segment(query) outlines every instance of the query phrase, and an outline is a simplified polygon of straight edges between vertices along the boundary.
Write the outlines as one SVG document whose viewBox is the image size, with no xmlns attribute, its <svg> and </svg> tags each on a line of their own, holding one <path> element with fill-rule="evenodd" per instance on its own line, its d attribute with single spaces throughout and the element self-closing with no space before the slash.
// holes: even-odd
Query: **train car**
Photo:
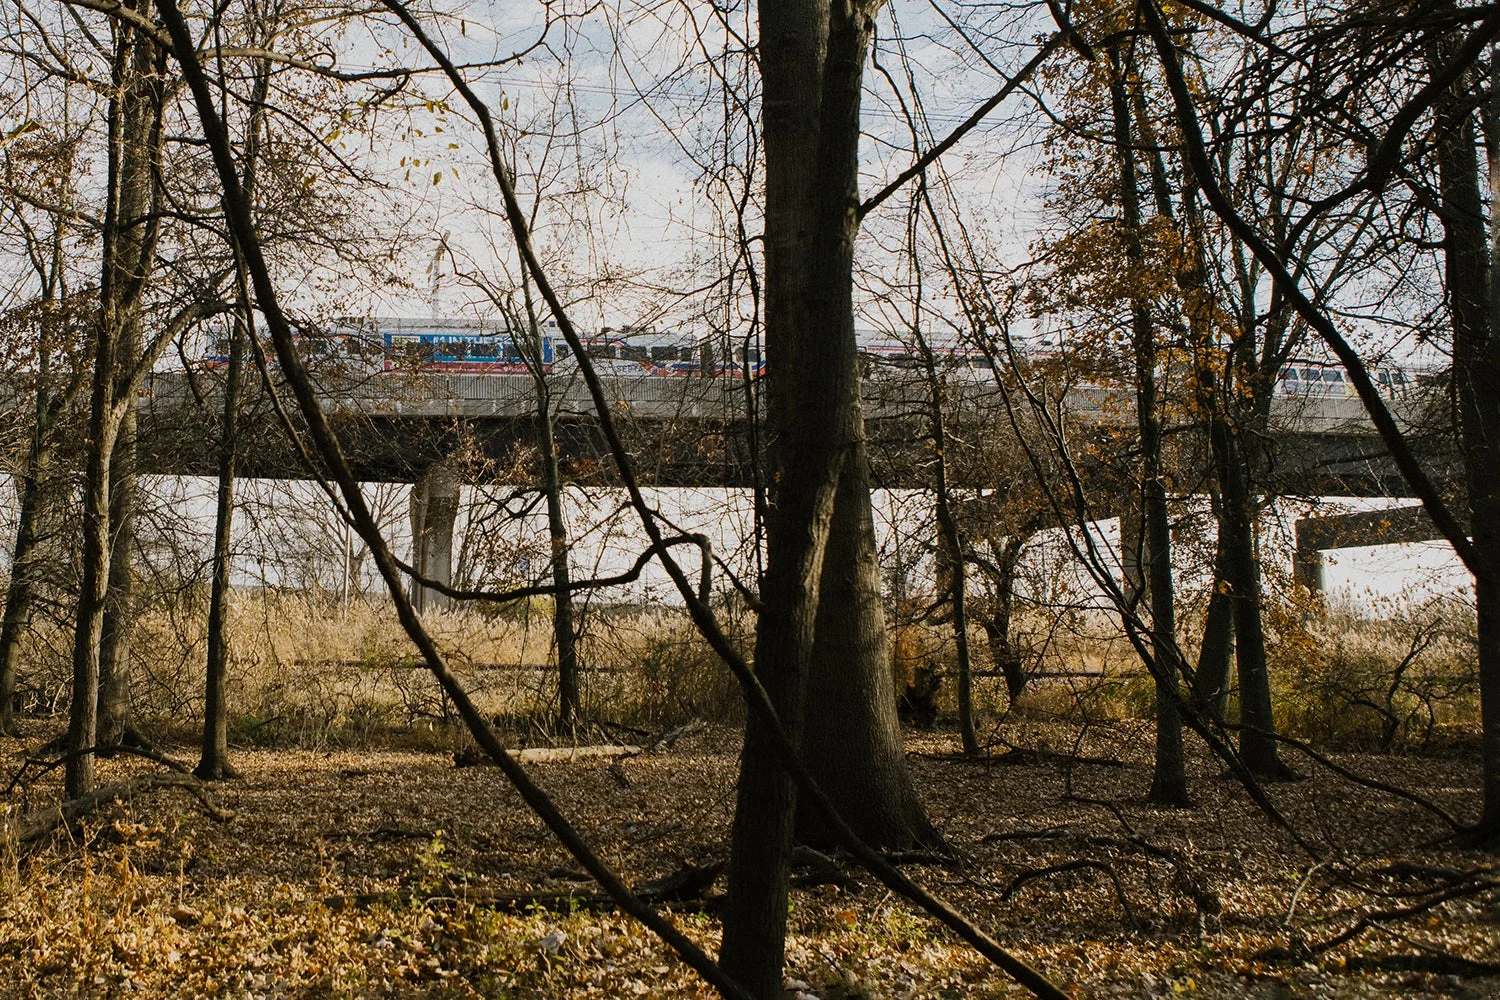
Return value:
<svg viewBox="0 0 1500 1000">
<path fill-rule="evenodd" d="M 304 365 L 314 374 L 360 374 L 381 370 L 384 351 L 380 342 L 367 331 L 345 325 L 329 330 L 297 330 L 294 334 L 294 346 Z M 232 331 L 226 324 L 209 331 L 203 355 L 197 363 L 203 368 L 212 370 L 227 367 L 230 359 Z M 258 338 L 266 366 L 276 367 L 279 363 L 268 333 L 262 329 Z M 255 366 L 254 360 L 247 356 L 245 362 L 247 367 Z"/>
<path fill-rule="evenodd" d="M 550 371 L 555 361 L 554 343 L 550 329 L 542 330 L 538 349 L 539 357 L 530 357 L 522 342 L 504 325 L 488 320 L 438 319 L 383 319 L 375 321 L 373 328 L 380 335 L 384 370 L 393 370 L 479 374 L 530 374 L 532 363 L 539 364 L 542 371 Z"/>
<path fill-rule="evenodd" d="M 1279 375 L 1278 392 L 1284 395 L 1353 396 L 1358 394 L 1343 368 L 1334 362 L 1296 359 L 1284 365 Z M 1380 392 L 1391 395 L 1398 395 L 1406 391 L 1413 383 L 1412 377 L 1402 368 L 1393 366 L 1375 366 L 1369 369 L 1369 374 Z"/>
<path fill-rule="evenodd" d="M 989 357 L 981 350 L 965 345 L 949 343 L 928 343 L 926 352 L 914 344 L 908 344 L 897 340 L 871 339 L 862 341 L 859 346 L 862 377 L 875 379 L 897 377 L 908 378 L 926 371 L 929 353 L 938 373 L 971 378 L 981 378 L 989 375 L 992 369 Z"/>
<path fill-rule="evenodd" d="M 753 346 L 749 347 L 737 342 L 728 351 L 721 338 L 695 338 L 685 335 L 674 345 L 660 345 L 653 349 L 652 368 L 655 374 L 672 377 L 704 377 L 741 379 L 745 377 L 757 378 L 764 373 L 764 361 L 760 348 Z"/>
<path fill-rule="evenodd" d="M 673 378 L 696 377 L 743 377 L 747 371 L 753 378 L 762 373 L 764 366 L 759 349 L 739 350 L 739 359 L 731 360 L 709 339 L 700 339 L 691 334 L 625 328 L 605 330 L 581 340 L 583 351 L 600 369 L 616 374 Z M 560 355 L 566 357 L 570 352 L 560 345 Z"/>
</svg>

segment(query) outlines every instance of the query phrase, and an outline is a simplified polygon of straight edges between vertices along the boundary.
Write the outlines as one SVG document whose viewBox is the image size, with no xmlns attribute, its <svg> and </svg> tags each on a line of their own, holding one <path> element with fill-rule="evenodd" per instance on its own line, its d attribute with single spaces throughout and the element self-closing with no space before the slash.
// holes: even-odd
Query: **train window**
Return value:
<svg viewBox="0 0 1500 1000">
<path fill-rule="evenodd" d="M 624 360 L 641 362 L 650 360 L 648 349 L 642 346 L 628 345 L 624 345 L 621 349 L 621 358 Z"/>
<path fill-rule="evenodd" d="M 653 362 L 666 361 L 674 361 L 679 359 L 678 350 L 675 346 L 659 346 L 650 348 L 650 358 Z"/>
<path fill-rule="evenodd" d="M 1282 372 L 1282 381 L 1300 381 L 1297 369 L 1287 369 Z"/>
<path fill-rule="evenodd" d="M 1389 372 L 1383 371 L 1378 371 L 1376 377 L 1377 381 L 1381 384 L 1387 386 L 1391 384 L 1391 376 Z"/>
<path fill-rule="evenodd" d="M 1339 382 L 1343 381 L 1343 373 L 1335 370 L 1328 370 L 1323 373 L 1323 381 L 1332 382 Z"/>
<path fill-rule="evenodd" d="M 1394 385 L 1402 385 L 1406 384 L 1406 379 L 1403 372 L 1398 370 L 1391 373 L 1391 380 Z"/>
</svg>

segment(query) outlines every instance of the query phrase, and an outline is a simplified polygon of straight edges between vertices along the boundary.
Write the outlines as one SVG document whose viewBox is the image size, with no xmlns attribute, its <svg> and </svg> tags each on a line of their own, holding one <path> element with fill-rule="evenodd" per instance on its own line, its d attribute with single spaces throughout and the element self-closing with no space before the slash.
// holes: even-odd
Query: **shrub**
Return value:
<svg viewBox="0 0 1500 1000">
<path fill-rule="evenodd" d="M 1347 607 L 1335 608 L 1306 628 L 1307 641 L 1278 643 L 1270 647 L 1278 654 L 1273 673 L 1279 727 L 1289 734 L 1332 744 L 1368 749 L 1389 750 L 1428 746 L 1439 727 L 1473 722 L 1477 717 L 1476 695 L 1475 622 L 1473 606 L 1461 598 L 1446 596 L 1420 602 L 1390 601 L 1361 613 Z"/>
</svg>

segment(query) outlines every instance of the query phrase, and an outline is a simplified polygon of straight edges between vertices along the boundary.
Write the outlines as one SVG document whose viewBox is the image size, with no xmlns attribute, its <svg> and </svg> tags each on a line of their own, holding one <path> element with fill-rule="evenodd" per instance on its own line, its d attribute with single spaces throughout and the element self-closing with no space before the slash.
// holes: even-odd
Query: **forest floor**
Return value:
<svg viewBox="0 0 1500 1000">
<path fill-rule="evenodd" d="M 240 750 L 233 757 L 244 776 L 210 792 L 234 817 L 216 821 L 180 789 L 160 789 L 94 813 L 63 839 L 7 857 L 0 867 L 0 996 L 459 997 L 701 996 L 709 991 L 654 938 L 620 914 L 588 905 L 591 885 L 494 767 L 455 767 L 450 754 L 381 750 Z M 1262 815 L 1239 784 L 1202 756 L 1191 763 L 1194 810 L 1160 810 L 1141 804 L 1150 779 L 1150 732 L 1144 724 L 1092 726 L 1010 722 L 998 735 L 1025 754 L 979 763 L 960 759 L 950 733 L 912 735 L 909 758 L 932 817 L 965 862 L 919 858 L 903 867 L 1076 997 L 1500 998 L 1500 870 L 1493 855 L 1442 846 L 1448 828 L 1429 809 L 1347 781 L 1300 757 L 1310 779 L 1268 786 L 1270 795 L 1321 861 Z M 537 764 L 531 771 L 603 856 L 630 880 L 650 880 L 723 859 L 733 799 L 738 733 L 715 726 L 685 737 L 667 752 Z M 795 890 L 790 916 L 788 987 L 813 998 L 1025 997 L 1025 990 L 852 865 L 832 882 Z M 1473 757 L 1337 755 L 1338 765 L 1415 792 L 1463 819 L 1474 811 L 1479 773 Z M 677 924 L 711 951 L 717 945 L 719 881 L 705 901 L 671 904 Z M 56 771 L 0 801 L 13 815 L 57 801 Z M 101 763 L 102 782 L 160 769 L 148 761 L 118 758 Z M 10 769 L 54 733 L 34 723 Z M 1365 919 L 1364 928 L 1343 945 L 1321 948 Z"/>
</svg>

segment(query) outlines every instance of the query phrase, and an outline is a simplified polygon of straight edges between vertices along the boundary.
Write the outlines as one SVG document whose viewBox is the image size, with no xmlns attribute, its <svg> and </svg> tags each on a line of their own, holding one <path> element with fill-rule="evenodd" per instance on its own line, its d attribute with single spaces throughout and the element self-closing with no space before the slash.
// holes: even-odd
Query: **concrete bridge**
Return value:
<svg viewBox="0 0 1500 1000">
<path fill-rule="evenodd" d="M 361 480 L 412 482 L 412 520 L 419 568 L 432 578 L 446 579 L 459 486 L 464 481 L 536 481 L 537 387 L 530 376 L 385 372 L 354 377 L 334 373 L 320 378 L 321 399 Z M 731 379 L 626 375 L 602 372 L 613 415 L 642 481 L 661 486 L 745 487 L 754 483 L 754 440 L 748 415 L 755 408 L 759 385 Z M 1293 394 L 1274 399 L 1271 439 L 1262 443 L 1262 489 L 1275 495 L 1404 497 L 1408 492 L 1358 399 L 1341 395 Z M 155 374 L 140 403 L 140 456 L 144 472 L 214 476 L 221 377 L 212 372 Z M 1090 512 L 1097 519 L 1123 514 L 1130 494 L 1134 422 L 1133 395 L 1125 390 L 1080 386 L 1059 394 L 1052 410 L 1085 443 L 1077 458 L 1097 499 Z M 1005 486 L 999 479 L 1024 475 L 1004 397 L 995 384 L 971 378 L 949 382 L 944 406 L 950 437 L 950 482 L 968 488 Z M 927 392 L 920 379 L 880 378 L 862 385 L 875 484 L 887 488 L 931 486 Z M 585 386 L 576 372 L 554 374 L 549 385 L 564 475 L 572 482 L 607 485 L 617 480 Z M 246 400 L 241 475 L 268 478 L 309 478 L 309 473 L 273 412 L 268 394 L 259 387 Z M 1212 480 L 1204 435 L 1188 422 L 1176 427 L 1166 428 L 1172 492 L 1182 496 L 1205 492 Z M 1327 518 L 1308 528 L 1298 554 L 1305 582 L 1316 583 L 1317 548 L 1383 541 L 1381 519 L 1351 522 L 1345 531 Z M 1447 478 L 1449 449 L 1442 429 L 1428 427 L 1431 403 L 1414 394 L 1390 401 L 1400 423 L 1420 440 L 1434 477 Z M 1418 515 L 1402 515 L 1394 542 L 1412 540 L 1427 531 Z M 1017 403 L 1023 426 L 1031 411 L 1024 401 Z"/>
<path fill-rule="evenodd" d="M 537 418 L 536 386 L 529 375 L 420 374 L 389 372 L 357 377 L 326 377 L 320 383 L 322 405 L 337 427 L 362 480 L 415 482 L 430 464 L 463 454 L 474 478 L 485 478 L 518 461 L 517 453 L 532 445 Z M 757 384 L 722 378 L 631 377 L 603 374 L 614 418 L 635 458 L 642 480 L 660 485 L 746 486 L 754 482 L 748 419 Z M 1358 399 L 1344 396 L 1286 395 L 1274 399 L 1265 470 L 1277 492 L 1399 497 L 1405 488 Z M 153 472 L 212 476 L 216 463 L 220 378 L 212 371 L 192 376 L 180 372 L 156 373 L 141 396 L 142 462 Z M 884 487 L 921 487 L 930 482 L 913 442 L 926 433 L 928 398 L 921 382 L 884 378 L 862 383 L 876 479 Z M 561 432 L 562 460 L 579 482 L 608 483 L 612 478 L 586 388 L 576 372 L 551 376 L 550 394 Z M 975 379 L 948 383 L 944 408 L 947 421 L 971 453 L 1012 434 L 1003 395 L 996 385 Z M 244 474 L 267 478 L 309 478 L 259 387 L 246 402 Z M 1080 385 L 1061 394 L 1055 409 L 1074 430 L 1111 429 L 1126 434 L 1134 427 L 1133 394 L 1123 390 Z M 1166 430 L 1182 492 L 1191 492 L 1204 455 L 1192 426 L 1174 428 L 1169 418 Z M 1412 434 L 1426 435 L 1426 403 L 1415 396 L 1391 401 L 1399 419 Z M 985 469 L 959 455 L 952 464 L 961 486 L 994 486 L 992 462 Z"/>
</svg>

